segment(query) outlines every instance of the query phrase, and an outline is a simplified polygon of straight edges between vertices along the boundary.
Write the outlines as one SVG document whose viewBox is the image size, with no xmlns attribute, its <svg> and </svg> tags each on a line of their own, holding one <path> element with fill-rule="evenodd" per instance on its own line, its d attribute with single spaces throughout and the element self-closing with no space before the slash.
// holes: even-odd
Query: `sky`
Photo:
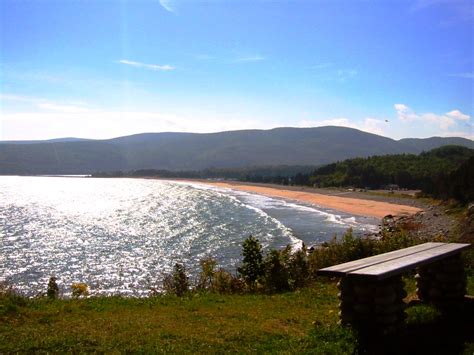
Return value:
<svg viewBox="0 0 474 355">
<path fill-rule="evenodd" d="M 242 129 L 266 129 L 285 126 L 306 127 L 333 125 L 350 127 L 397 139 L 408 137 L 459 136 L 474 139 L 474 6 L 471 0 L 250 0 L 95 0 L 0 0 L 0 140 L 24 140 L 75 137 L 103 139 L 145 132 L 212 132 Z"/>
</svg>

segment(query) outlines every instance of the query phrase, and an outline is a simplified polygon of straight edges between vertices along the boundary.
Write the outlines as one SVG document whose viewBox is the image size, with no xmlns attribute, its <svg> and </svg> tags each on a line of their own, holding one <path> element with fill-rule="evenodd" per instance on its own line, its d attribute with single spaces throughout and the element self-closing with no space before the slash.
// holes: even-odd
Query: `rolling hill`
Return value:
<svg viewBox="0 0 474 355">
<path fill-rule="evenodd" d="M 62 139 L 31 142 L 1 142 L 0 147 L 0 174 L 87 174 L 97 171 L 132 170 L 137 169 L 197 170 L 208 168 L 235 168 L 253 166 L 286 165 L 310 165 L 315 166 L 349 158 L 402 153 L 417 153 L 448 144 L 452 144 L 474 148 L 474 141 L 462 138 L 448 138 L 408 139 L 396 140 L 349 128 L 328 126 L 313 128 L 277 128 L 269 130 L 245 130 L 203 134 L 191 133 L 146 133 L 105 140 Z"/>
</svg>

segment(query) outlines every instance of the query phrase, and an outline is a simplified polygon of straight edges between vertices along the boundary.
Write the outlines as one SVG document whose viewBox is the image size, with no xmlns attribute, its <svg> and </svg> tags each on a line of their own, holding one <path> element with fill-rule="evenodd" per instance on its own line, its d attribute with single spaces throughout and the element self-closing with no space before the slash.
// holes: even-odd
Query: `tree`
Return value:
<svg viewBox="0 0 474 355">
<path fill-rule="evenodd" d="M 264 263 L 264 277 L 265 285 L 268 290 L 272 292 L 276 292 L 285 291 L 289 289 L 288 276 L 288 272 L 285 266 L 280 257 L 280 252 L 276 250 L 272 250 L 265 258 Z"/>
<path fill-rule="evenodd" d="M 263 275 L 263 262 L 262 247 L 259 241 L 254 237 L 250 235 L 243 243 L 243 251 L 242 249 L 243 261 L 242 266 L 238 268 L 238 272 L 244 279 L 248 285 L 253 286 Z"/>
</svg>

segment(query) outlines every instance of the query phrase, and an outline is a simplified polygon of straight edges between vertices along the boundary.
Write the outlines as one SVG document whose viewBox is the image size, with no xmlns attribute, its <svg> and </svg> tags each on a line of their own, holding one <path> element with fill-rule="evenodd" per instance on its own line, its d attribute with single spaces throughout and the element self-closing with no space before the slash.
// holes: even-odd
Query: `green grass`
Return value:
<svg viewBox="0 0 474 355">
<path fill-rule="evenodd" d="M 28 299 L 12 296 L 0 296 L 0 353 L 49 353 L 80 352 L 121 353 L 125 352 L 142 353 L 273 353 L 352 354 L 357 346 L 357 339 L 351 330 L 337 325 L 339 311 L 336 284 L 326 280 L 319 280 L 313 286 L 292 292 L 270 295 L 261 294 L 223 295 L 208 293 L 197 293 L 181 298 L 173 296 L 159 296 L 141 299 L 116 297 L 102 297 L 83 299 L 68 299 L 50 300 L 46 298 Z M 417 305 L 407 309 L 407 324 L 421 329 L 439 320 L 439 313 L 432 306 Z M 407 301 L 413 299 L 416 286 L 412 277 L 405 277 Z M 465 338 L 464 349 L 470 349 L 471 343 Z M 471 275 L 468 279 L 470 285 L 474 284 Z"/>
<path fill-rule="evenodd" d="M 182 299 L 171 296 L 160 296 L 143 299 L 131 299 L 116 297 L 106 297 L 75 300 L 61 300 L 35 299 L 27 301 L 0 299 L 0 352 L 127 352 L 193 352 L 210 353 L 233 352 L 245 353 L 254 352 L 351 353 L 355 345 L 355 339 L 350 331 L 337 326 L 338 315 L 337 290 L 334 283 L 323 283 L 300 291 L 274 295 L 234 295 L 196 294 Z"/>
</svg>

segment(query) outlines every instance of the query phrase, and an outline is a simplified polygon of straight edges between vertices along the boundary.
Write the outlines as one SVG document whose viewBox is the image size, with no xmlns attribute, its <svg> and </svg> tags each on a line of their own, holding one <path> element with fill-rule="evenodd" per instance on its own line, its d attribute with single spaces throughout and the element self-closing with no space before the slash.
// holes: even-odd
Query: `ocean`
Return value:
<svg viewBox="0 0 474 355">
<path fill-rule="evenodd" d="M 73 177 L 28 177 L 2 176 L 0 180 L 0 281 L 6 281 L 23 294 L 33 296 L 45 291 L 50 276 L 55 275 L 63 293 L 67 296 L 71 283 L 84 282 L 90 286 L 91 294 L 135 296 L 147 296 L 151 287 L 159 288 L 164 275 L 170 272 L 175 262 L 184 263 L 191 276 L 196 278 L 201 258 L 214 257 L 220 266 L 233 273 L 241 260 L 241 244 L 250 234 L 259 239 L 265 250 L 282 248 L 289 244 L 296 249 L 304 243 L 308 246 L 318 245 L 336 235 L 341 236 L 351 227 L 356 235 L 377 230 L 378 219 L 355 216 L 315 206 L 197 183 L 146 179 L 108 179 Z"/>
</svg>

